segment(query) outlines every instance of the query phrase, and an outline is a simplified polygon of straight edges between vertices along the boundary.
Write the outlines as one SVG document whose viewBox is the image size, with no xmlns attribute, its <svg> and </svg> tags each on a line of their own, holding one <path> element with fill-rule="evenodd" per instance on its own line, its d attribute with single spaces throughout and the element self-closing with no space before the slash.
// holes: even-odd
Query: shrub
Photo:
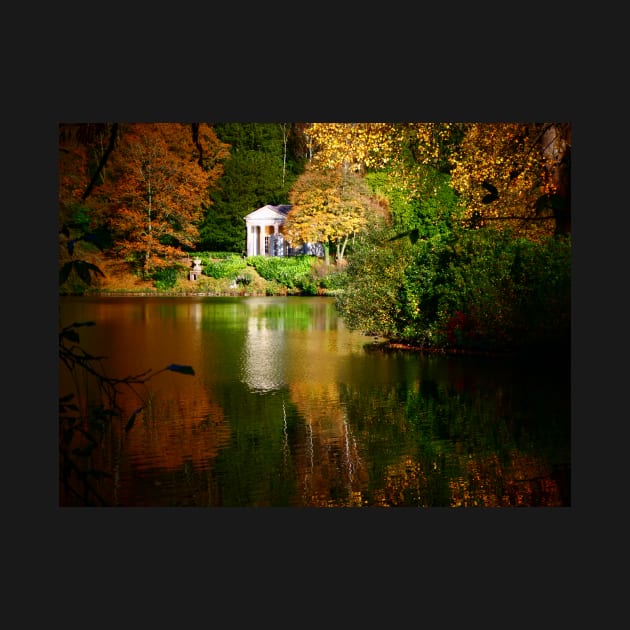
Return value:
<svg viewBox="0 0 630 630">
<path fill-rule="evenodd" d="M 156 288 L 161 291 L 165 291 L 171 289 L 176 285 L 178 278 L 178 267 L 171 266 L 169 267 L 165 267 L 155 270 L 152 275 L 152 280 Z"/>
<path fill-rule="evenodd" d="M 202 263 L 202 274 L 216 279 L 227 278 L 233 278 L 239 275 L 247 266 L 246 262 L 238 255 L 232 254 L 220 260 L 213 260 L 208 257 L 200 256 Z"/>
<path fill-rule="evenodd" d="M 402 242 L 399 248 L 383 247 L 383 243 L 393 234 L 387 231 L 376 231 L 358 238 L 355 243 L 355 250 L 342 276 L 345 283 L 343 292 L 336 296 L 337 306 L 349 328 L 363 331 L 367 333 L 388 336 L 398 336 L 400 329 L 400 311 L 401 303 L 399 293 L 408 259 L 409 246 Z"/>
<path fill-rule="evenodd" d="M 507 233 L 485 228 L 481 230 L 463 230 L 418 241 L 413 245 L 404 240 L 394 248 L 386 243 L 387 233 L 360 240 L 346 270 L 344 291 L 337 299 L 338 306 L 349 327 L 425 346 L 494 351 L 521 351 L 531 348 L 566 348 L 570 342 L 571 237 L 554 237 L 540 243 L 513 238 Z"/>
<path fill-rule="evenodd" d="M 254 256 L 247 258 L 247 264 L 251 265 L 257 272 L 260 276 L 266 280 L 276 282 L 285 286 L 290 289 L 298 288 L 306 282 L 310 275 L 312 266 L 317 259 L 311 256 L 303 255 L 292 257 L 276 257 Z"/>
</svg>

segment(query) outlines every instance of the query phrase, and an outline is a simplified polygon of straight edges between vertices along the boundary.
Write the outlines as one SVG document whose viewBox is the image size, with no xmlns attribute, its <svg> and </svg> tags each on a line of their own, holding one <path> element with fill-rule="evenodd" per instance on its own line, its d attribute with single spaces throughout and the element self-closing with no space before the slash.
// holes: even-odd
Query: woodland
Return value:
<svg viewBox="0 0 630 630">
<path fill-rule="evenodd" d="M 348 326 L 404 346 L 436 351 L 483 352 L 568 352 L 570 346 L 571 286 L 571 125 L 564 122 L 512 123 L 437 122 L 421 123 L 64 123 L 59 126 L 59 293 L 68 294 L 127 292 L 138 294 L 307 294 L 332 295 Z M 292 244 L 317 241 L 324 245 L 325 257 L 244 258 L 244 216 L 265 204 L 293 204 L 285 225 L 285 238 Z M 203 275 L 194 285 L 186 278 L 191 258 L 202 259 Z"/>
</svg>

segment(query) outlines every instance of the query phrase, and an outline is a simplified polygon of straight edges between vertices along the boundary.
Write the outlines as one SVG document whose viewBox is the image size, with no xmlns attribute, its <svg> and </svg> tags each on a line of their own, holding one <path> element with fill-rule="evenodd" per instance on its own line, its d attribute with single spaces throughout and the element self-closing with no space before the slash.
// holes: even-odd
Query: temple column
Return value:
<svg viewBox="0 0 630 630">
<path fill-rule="evenodd" d="M 256 244 L 257 232 L 257 228 L 255 225 L 250 227 L 248 235 L 248 255 L 252 256 L 256 255 Z"/>
<path fill-rule="evenodd" d="M 261 225 L 260 227 L 259 225 L 259 255 L 265 255 L 264 243 L 265 231 L 265 226 Z"/>
</svg>

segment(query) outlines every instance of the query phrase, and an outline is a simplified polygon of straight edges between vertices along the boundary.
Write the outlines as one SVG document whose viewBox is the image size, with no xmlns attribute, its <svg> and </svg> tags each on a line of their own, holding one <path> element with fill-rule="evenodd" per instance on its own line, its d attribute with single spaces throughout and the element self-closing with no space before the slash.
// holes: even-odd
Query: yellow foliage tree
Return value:
<svg viewBox="0 0 630 630">
<path fill-rule="evenodd" d="M 367 226 L 368 222 L 382 214 L 382 209 L 370 196 L 366 185 L 362 177 L 341 166 L 334 169 L 321 170 L 310 166 L 296 181 L 289 195 L 289 199 L 293 207 L 287 217 L 285 228 L 285 236 L 289 243 L 294 244 L 318 242 L 324 246 L 326 263 L 330 264 L 330 244 L 335 245 L 335 260 L 339 265 L 343 262 L 345 250 L 349 239 Z"/>
<path fill-rule="evenodd" d="M 360 123 L 348 122 L 344 123 L 312 123 L 307 126 L 305 132 L 313 144 L 314 150 L 313 159 L 316 167 L 327 169 L 333 169 L 339 166 L 344 166 L 355 172 L 364 172 L 365 168 L 379 168 L 388 164 L 396 155 L 400 147 L 402 136 L 402 129 L 397 124 L 380 122 Z"/>
<path fill-rule="evenodd" d="M 463 197 L 467 210 L 467 219 L 473 224 L 481 225 L 496 221 L 496 227 L 509 226 L 518 233 L 534 239 L 556 233 L 570 232 L 569 162 L 570 156 L 570 125 L 561 123 L 475 123 L 466 125 L 464 137 L 451 159 L 454 166 L 452 173 L 452 186 Z"/>
<path fill-rule="evenodd" d="M 425 167 L 451 173 L 451 186 L 459 194 L 467 209 L 464 219 L 473 227 L 494 222 L 499 228 L 508 226 L 520 234 L 535 238 L 555 233 L 570 233 L 570 167 L 571 131 L 569 123 L 504 123 L 411 122 L 407 123 L 310 123 L 305 130 L 314 147 L 312 163 L 315 168 L 323 169 L 344 166 L 356 172 L 364 172 L 366 168 L 377 169 L 387 168 L 399 194 L 409 199 L 419 196 L 424 188 L 422 179 L 427 173 Z"/>
</svg>

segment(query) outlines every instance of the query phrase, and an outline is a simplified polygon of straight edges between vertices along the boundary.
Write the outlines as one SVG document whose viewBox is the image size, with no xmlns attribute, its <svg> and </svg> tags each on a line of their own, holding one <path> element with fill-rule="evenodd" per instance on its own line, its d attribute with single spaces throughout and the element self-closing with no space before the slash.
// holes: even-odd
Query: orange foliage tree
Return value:
<svg viewBox="0 0 630 630">
<path fill-rule="evenodd" d="M 110 171 L 106 180 L 97 190 L 107 209 L 108 224 L 115 238 L 114 251 L 120 256 L 137 264 L 146 278 L 156 269 L 165 266 L 182 252 L 182 248 L 192 248 L 198 239 L 198 224 L 202 218 L 204 206 L 210 204 L 209 191 L 222 173 L 222 159 L 228 155 L 227 146 L 219 141 L 210 127 L 204 124 L 193 126 L 193 134 L 189 125 L 174 123 L 137 123 L 122 126 L 117 148 L 110 162 Z"/>
<path fill-rule="evenodd" d="M 92 263 L 95 249 L 103 249 L 104 234 L 99 232 L 100 225 L 98 208 L 91 195 L 95 187 L 104 182 L 108 159 L 114 149 L 118 135 L 118 123 L 98 123 L 76 124 L 60 123 L 59 128 L 59 162 L 58 198 L 60 285 L 74 272 L 88 286 L 96 276 L 103 275 L 101 269 Z"/>
</svg>

